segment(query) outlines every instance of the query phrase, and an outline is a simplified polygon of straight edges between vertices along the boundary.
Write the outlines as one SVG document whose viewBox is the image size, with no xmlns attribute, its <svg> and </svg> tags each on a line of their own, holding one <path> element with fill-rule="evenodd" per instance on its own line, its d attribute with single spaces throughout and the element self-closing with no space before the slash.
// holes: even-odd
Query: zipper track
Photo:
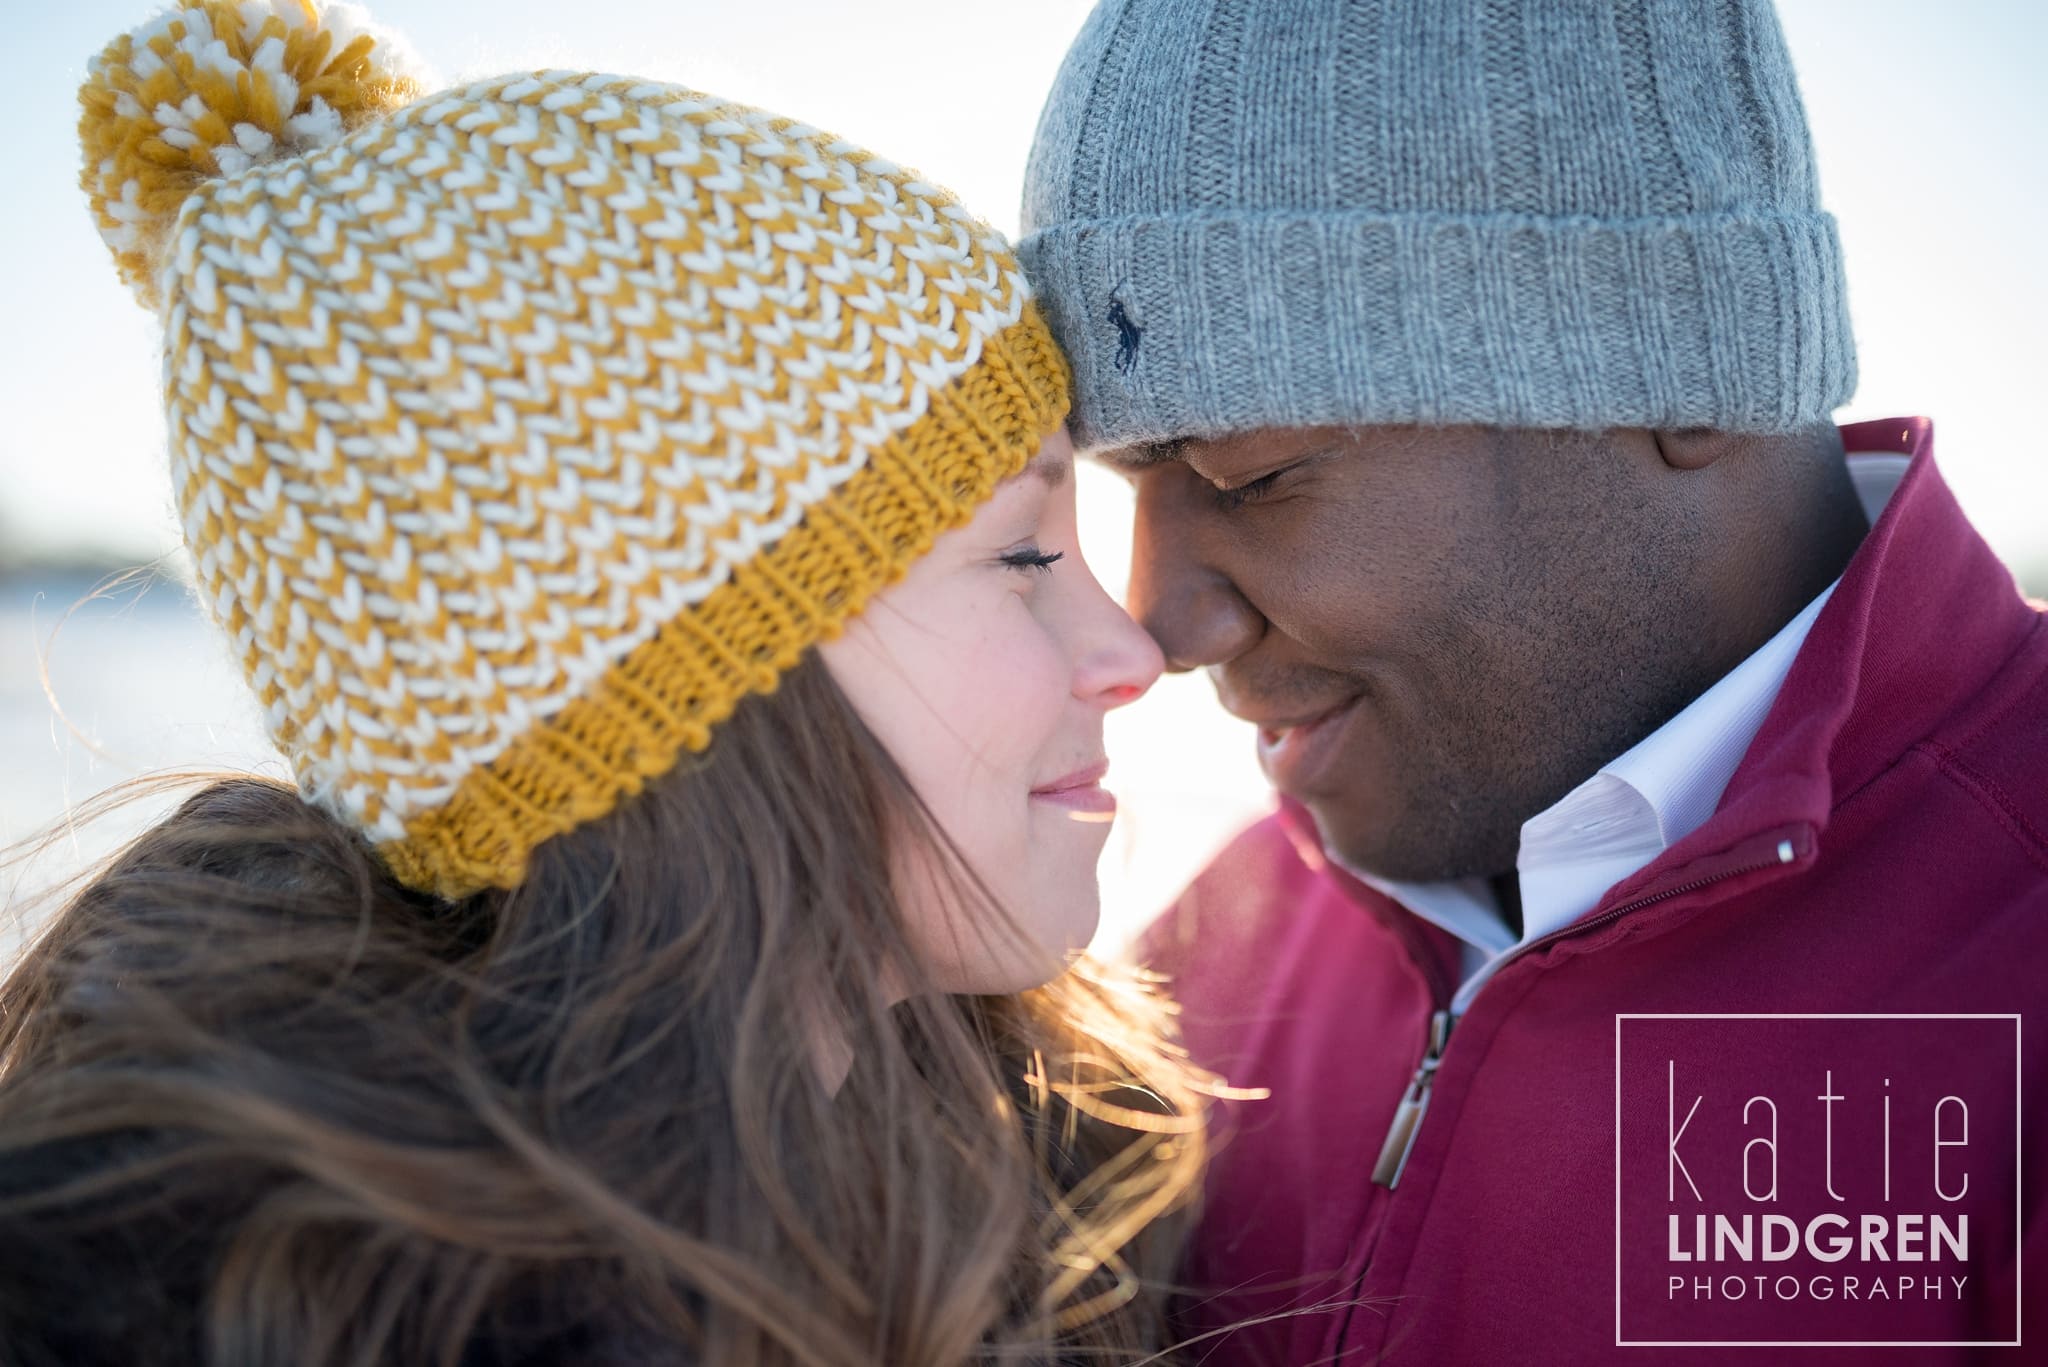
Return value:
<svg viewBox="0 0 2048 1367">
<path fill-rule="evenodd" d="M 1443 1007 L 1432 1014 L 1429 1040 L 1385 1136 L 1370 1180 L 1393 1191 L 1397 1186 L 1427 1110 L 1435 1076 L 1451 1031 L 1459 1018 Z M 1646 896 L 1560 929 L 1516 949 L 1497 966 L 1492 977 L 1516 959 L 1563 940 L 1586 935 L 1642 908 L 1699 890 L 1728 879 L 1792 863 L 1795 857 L 1790 840 L 1779 840 L 1774 858 L 1733 868 Z"/>
</svg>

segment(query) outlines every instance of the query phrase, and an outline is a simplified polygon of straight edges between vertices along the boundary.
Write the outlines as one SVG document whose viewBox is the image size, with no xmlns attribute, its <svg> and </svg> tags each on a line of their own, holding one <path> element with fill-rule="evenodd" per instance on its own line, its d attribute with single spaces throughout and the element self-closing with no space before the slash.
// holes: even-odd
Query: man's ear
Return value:
<svg viewBox="0 0 2048 1367">
<path fill-rule="evenodd" d="M 1703 428 L 1692 428 L 1667 431 L 1653 431 L 1651 435 L 1665 464 L 1671 468 L 1683 471 L 1696 471 L 1704 469 L 1735 450 L 1740 440 L 1736 435 Z"/>
</svg>

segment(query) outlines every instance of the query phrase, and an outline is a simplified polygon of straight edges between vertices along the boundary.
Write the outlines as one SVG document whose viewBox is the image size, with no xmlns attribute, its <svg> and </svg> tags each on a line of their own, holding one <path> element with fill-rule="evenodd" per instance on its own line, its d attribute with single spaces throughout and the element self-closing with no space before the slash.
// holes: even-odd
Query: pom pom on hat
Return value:
<svg viewBox="0 0 2048 1367">
<path fill-rule="evenodd" d="M 156 266 L 183 204 L 199 185 L 262 163 L 328 146 L 368 119 L 417 99 L 427 88 L 423 69 L 401 38 L 375 26 L 358 6 L 304 0 L 180 0 L 179 5 L 109 44 L 91 63 L 80 94 L 81 181 L 99 231 L 113 253 L 121 275 L 145 305 L 157 305 Z"/>
</svg>

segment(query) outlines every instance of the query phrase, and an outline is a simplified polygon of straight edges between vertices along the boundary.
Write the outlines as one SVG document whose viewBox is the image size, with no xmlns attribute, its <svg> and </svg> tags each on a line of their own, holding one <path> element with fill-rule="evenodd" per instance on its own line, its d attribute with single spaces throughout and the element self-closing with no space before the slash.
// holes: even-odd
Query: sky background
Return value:
<svg viewBox="0 0 2048 1367">
<path fill-rule="evenodd" d="M 1817 144 L 1825 204 L 1840 218 L 1862 382 L 1843 419 L 1933 414 L 1943 469 L 1971 517 L 2038 592 L 2048 592 L 2048 466 L 2031 425 L 2042 373 L 2048 282 L 2040 238 L 2048 216 L 2047 2 L 2016 0 L 1780 0 Z M 1027 6 L 970 0 L 705 1 L 376 0 L 375 17 L 402 31 L 446 82 L 534 66 L 574 66 L 674 80 L 789 114 L 857 140 L 948 185 L 997 226 L 1014 231 L 1023 166 L 1043 94 L 1089 3 L 1043 0 Z M 75 91 L 90 54 L 152 11 L 130 0 L 1 1 L 10 20 L 4 57 L 17 123 L 0 142 L 0 414 L 0 564 L 27 554 L 95 550 L 127 562 L 146 561 L 174 545 L 157 394 L 156 326 L 119 283 L 76 187 Z M 152 765 L 260 754 L 230 674 L 178 629 L 127 630 L 85 612 L 69 643 L 48 648 L 49 628 L 77 591 L 20 592 L 0 612 L 0 844 L 110 780 Z M 1113 725 L 1111 743 L 1128 801 L 1108 866 L 1115 901 L 1152 908 L 1264 799 L 1246 730 L 1215 711 L 1203 680 L 1174 680 Z M 1120 586 L 1127 558 L 1127 496 L 1099 471 L 1082 481 L 1084 543 L 1106 582 Z M 42 665 L 76 732 L 56 723 L 40 691 Z"/>
<path fill-rule="evenodd" d="M 2048 137 L 2048 5 L 2038 0 L 1783 0 L 1780 9 L 1815 127 L 1825 200 L 1841 221 L 1863 380 L 1848 417 L 1934 414 L 1944 469 L 1989 539 L 2010 558 L 2048 558 L 2048 465 L 2028 438 L 2025 411 L 2039 383 L 2048 275 L 2041 262 Z M 1029 7 L 972 0 L 779 0 L 774 6 L 702 0 L 579 0 L 574 6 L 530 0 L 378 0 L 371 7 L 449 80 L 539 65 L 571 65 L 676 80 L 803 118 L 857 140 L 948 185 L 999 228 L 1014 229 L 1022 167 L 1045 89 L 1088 5 L 1081 0 L 1038 0 Z M 130 0 L 0 1 L 17 14 L 4 60 L 21 120 L 0 145 L 0 178 L 10 206 L 0 226 L 0 539 L 17 549 L 96 542 L 130 553 L 171 543 L 155 377 L 155 323 L 120 286 L 75 188 L 74 93 L 89 54 L 151 10 Z"/>
</svg>

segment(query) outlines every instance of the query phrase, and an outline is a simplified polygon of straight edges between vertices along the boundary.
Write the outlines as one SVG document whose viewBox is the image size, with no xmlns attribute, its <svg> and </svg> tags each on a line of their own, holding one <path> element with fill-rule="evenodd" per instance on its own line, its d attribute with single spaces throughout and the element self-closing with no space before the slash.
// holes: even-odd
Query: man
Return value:
<svg viewBox="0 0 2048 1367">
<path fill-rule="evenodd" d="M 1047 104 L 1027 175 L 1021 253 L 1077 371 L 1076 442 L 1136 486 L 1132 606 L 1176 668 L 1208 670 L 1225 707 L 1251 722 L 1283 810 L 1236 841 L 1154 933 L 1198 1059 L 1272 1096 L 1231 1113 L 1189 1270 L 1188 1325 L 1217 1363 L 1723 1361 L 1726 1342 L 1818 1342 L 1799 1361 L 1856 1360 L 1868 1343 L 1989 1344 L 2019 1340 L 2019 1302 L 2044 1290 L 2041 1116 L 2042 964 L 2048 964 L 2048 628 L 1960 513 L 1935 468 L 1925 419 L 1832 426 L 1856 376 L 1834 220 L 1823 211 L 1795 78 L 1768 0 L 1104 0 L 1078 36 Z M 1654 1062 L 1655 1095 L 1622 1062 L 1630 1017 L 1713 1016 Z M 1893 1278 L 1933 1216 L 1968 1216 L 1969 1250 L 1904 1291 Z M 1735 1234 L 1767 1213 L 1805 1242 L 1767 1267 Z M 1880 1233 L 1835 1262 L 1826 1233 L 1869 1215 Z M 1790 1280 L 1738 1302 L 1751 1273 L 1797 1268 Z M 1923 1020 L 1946 1013 L 2021 1016 L 1998 1025 Z M 1805 1016 L 1911 1016 L 1885 1025 Z"/>
</svg>

